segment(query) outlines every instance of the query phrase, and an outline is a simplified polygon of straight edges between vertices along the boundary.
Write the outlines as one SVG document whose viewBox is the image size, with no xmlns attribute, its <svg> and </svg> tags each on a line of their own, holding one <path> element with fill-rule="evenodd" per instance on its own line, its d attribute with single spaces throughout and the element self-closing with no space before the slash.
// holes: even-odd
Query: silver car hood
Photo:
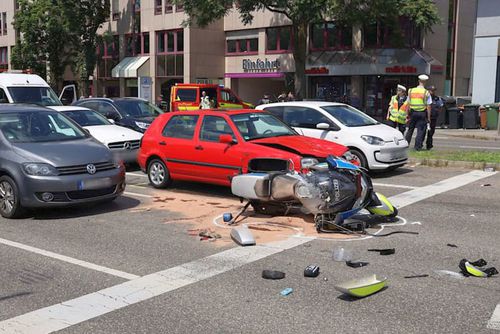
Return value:
<svg viewBox="0 0 500 334">
<path fill-rule="evenodd" d="M 15 153 L 23 157 L 26 162 L 41 162 L 50 164 L 55 167 L 71 166 L 78 165 L 84 165 L 90 163 L 107 162 L 113 160 L 111 151 L 106 147 L 92 138 L 87 139 L 73 140 L 69 141 L 47 142 L 21 143 L 13 143 L 12 147 Z"/>
</svg>

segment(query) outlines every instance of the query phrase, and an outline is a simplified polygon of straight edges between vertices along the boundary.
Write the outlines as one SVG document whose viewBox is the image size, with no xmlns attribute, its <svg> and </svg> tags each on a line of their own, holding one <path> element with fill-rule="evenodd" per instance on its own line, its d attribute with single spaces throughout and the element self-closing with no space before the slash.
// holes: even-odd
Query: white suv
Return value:
<svg viewBox="0 0 500 334">
<path fill-rule="evenodd" d="M 401 133 L 397 130 L 379 122 L 362 112 L 348 105 L 339 103 L 306 101 L 304 102 L 288 102 L 268 104 L 257 106 L 256 109 L 268 111 L 292 127 L 302 135 L 332 141 L 349 147 L 352 154 L 358 159 L 361 166 L 371 170 L 379 170 L 394 169 L 404 165 L 408 158 L 408 144 Z"/>
</svg>

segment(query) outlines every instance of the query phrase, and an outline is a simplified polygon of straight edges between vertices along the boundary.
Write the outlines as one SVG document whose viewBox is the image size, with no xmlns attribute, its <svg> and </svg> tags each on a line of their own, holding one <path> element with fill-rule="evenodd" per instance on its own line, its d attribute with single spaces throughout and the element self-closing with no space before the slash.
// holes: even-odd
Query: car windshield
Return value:
<svg viewBox="0 0 500 334">
<path fill-rule="evenodd" d="M 64 114 L 69 117 L 78 124 L 83 127 L 88 126 L 92 126 L 111 125 L 111 123 L 104 117 L 100 114 L 96 112 L 91 110 L 82 109 L 80 110 L 64 111 Z"/>
<path fill-rule="evenodd" d="M 334 105 L 330 106 L 326 106 L 320 107 L 327 112 L 337 120 L 347 127 L 356 127 L 374 125 L 379 123 L 375 120 L 361 111 L 357 110 L 357 109 L 347 105 Z"/>
<path fill-rule="evenodd" d="M 239 114 L 231 116 L 231 118 L 243 138 L 247 141 L 262 138 L 296 135 L 298 134 L 296 132 L 281 121 L 272 115 L 267 113 L 248 113 L 244 114 Z"/>
<path fill-rule="evenodd" d="M 4 112 L 0 113 L 0 130 L 6 139 L 14 143 L 39 142 L 53 142 L 82 139 L 87 137 L 87 134 L 71 122 L 67 117 L 60 113 L 56 112 L 23 111 L 21 112 Z"/>
<path fill-rule="evenodd" d="M 164 113 L 161 109 L 147 101 L 141 100 L 118 100 L 114 102 L 119 108 L 122 115 L 126 117 L 144 118 L 147 117 L 156 117 Z"/>
<path fill-rule="evenodd" d="M 62 104 L 56 95 L 50 87 L 9 87 L 8 89 L 14 103 L 27 103 L 40 105 L 45 106 L 61 106 Z"/>
</svg>

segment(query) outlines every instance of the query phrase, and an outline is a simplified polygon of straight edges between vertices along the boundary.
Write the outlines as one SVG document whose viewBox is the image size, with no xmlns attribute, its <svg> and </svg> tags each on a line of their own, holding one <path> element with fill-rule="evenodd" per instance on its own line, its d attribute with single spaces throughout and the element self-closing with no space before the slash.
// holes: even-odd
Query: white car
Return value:
<svg viewBox="0 0 500 334">
<path fill-rule="evenodd" d="M 112 150 L 115 155 L 126 163 L 132 163 L 136 162 L 137 156 L 140 146 L 140 141 L 143 134 L 134 130 L 113 124 L 113 121 L 107 119 L 97 112 L 87 108 L 72 106 L 51 106 L 50 108 L 63 113 L 85 129 L 96 139 Z"/>
<path fill-rule="evenodd" d="M 348 105 L 339 103 L 305 101 L 303 102 L 288 102 L 268 104 L 257 106 L 256 109 L 268 111 L 293 128 L 302 135 L 331 141 L 341 144 L 350 148 L 350 152 L 357 158 L 361 166 L 371 170 L 379 170 L 394 169 L 404 165 L 408 159 L 408 144 L 401 132 L 377 121 L 364 113 Z"/>
</svg>

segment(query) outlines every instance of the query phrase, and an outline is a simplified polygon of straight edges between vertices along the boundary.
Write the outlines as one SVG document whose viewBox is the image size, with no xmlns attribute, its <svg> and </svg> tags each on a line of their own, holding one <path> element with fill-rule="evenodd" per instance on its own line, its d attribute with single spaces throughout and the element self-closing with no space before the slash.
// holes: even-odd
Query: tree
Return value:
<svg viewBox="0 0 500 334">
<path fill-rule="evenodd" d="M 19 10 L 15 13 L 14 26 L 21 36 L 16 42 L 12 56 L 12 62 L 13 66 L 19 69 L 30 69 L 34 72 L 44 76 L 48 76 L 49 82 L 52 86 L 60 88 L 62 84 L 62 79 L 66 66 L 68 65 L 71 46 L 74 41 L 74 37 L 70 32 L 70 23 L 67 19 L 66 12 L 61 4 L 62 1 L 54 0 L 18 0 Z"/>
<path fill-rule="evenodd" d="M 235 6 L 243 23 L 250 24 L 255 15 L 259 15 L 259 11 L 266 10 L 283 15 L 291 21 L 294 44 L 293 54 L 295 62 L 295 93 L 298 99 L 304 98 L 304 92 L 306 79 L 305 70 L 307 51 L 307 35 L 310 24 L 330 20 L 334 20 L 340 24 L 356 25 L 371 20 L 383 21 L 387 23 L 394 22 L 401 16 L 406 16 L 413 20 L 417 26 L 425 31 L 430 29 L 435 24 L 440 22 L 436 6 L 432 0 L 295 0 L 241 0 L 237 1 L 227 0 L 177 0 L 173 2 L 182 4 L 189 18 L 183 23 L 187 26 L 194 24 L 203 27 L 214 21 L 221 19 Z"/>
</svg>

